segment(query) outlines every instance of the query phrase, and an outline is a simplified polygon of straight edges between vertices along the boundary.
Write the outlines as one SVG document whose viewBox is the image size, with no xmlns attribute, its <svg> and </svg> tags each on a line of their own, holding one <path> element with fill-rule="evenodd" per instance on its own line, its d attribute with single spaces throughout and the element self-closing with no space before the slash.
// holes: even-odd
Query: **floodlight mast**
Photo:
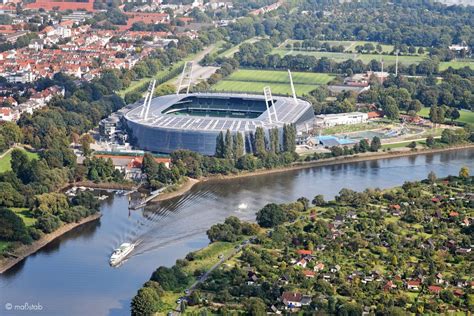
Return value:
<svg viewBox="0 0 474 316">
<path fill-rule="evenodd" d="M 295 90 L 293 82 L 292 75 L 290 69 L 288 69 L 288 71 L 290 82 L 293 98 L 295 105 L 299 104 L 298 103 Z"/>
<path fill-rule="evenodd" d="M 141 113 L 140 112 L 140 117 L 143 118 L 144 118 L 145 113 L 148 102 L 148 98 L 151 96 L 150 92 L 152 88 L 153 82 L 154 81 L 150 81 L 144 100 Z"/>
<path fill-rule="evenodd" d="M 399 50 L 396 50 L 396 61 L 395 72 L 395 76 L 398 76 L 398 71 L 399 55 Z"/>
<path fill-rule="evenodd" d="M 272 114 L 274 115 L 275 121 L 277 124 L 279 122 L 276 110 L 274 106 L 274 101 L 272 96 L 271 89 L 269 86 L 265 86 L 264 89 L 264 93 L 265 101 L 267 109 L 268 116 L 269 120 L 270 123 L 274 123 L 272 121 Z"/>
<path fill-rule="evenodd" d="M 189 94 L 190 87 L 192 82 L 192 74 L 194 62 L 190 61 L 185 63 L 177 88 L 176 94 L 179 95 L 180 91 L 183 87 L 186 87 L 186 94 Z"/>
<path fill-rule="evenodd" d="M 151 91 L 150 91 L 149 95 L 148 102 L 145 113 L 144 118 L 144 120 L 147 120 L 151 104 L 151 101 L 153 97 L 156 81 L 157 80 L 153 80 L 152 85 Z"/>
</svg>

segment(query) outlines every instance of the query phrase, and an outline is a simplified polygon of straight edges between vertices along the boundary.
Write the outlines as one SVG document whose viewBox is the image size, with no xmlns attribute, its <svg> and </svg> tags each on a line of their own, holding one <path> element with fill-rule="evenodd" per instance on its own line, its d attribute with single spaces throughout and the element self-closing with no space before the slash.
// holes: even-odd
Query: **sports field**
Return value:
<svg viewBox="0 0 474 316">
<path fill-rule="evenodd" d="M 473 125 L 474 125 L 474 112 L 466 110 L 460 110 L 460 118 L 457 120 L 455 121 Z M 425 117 L 429 117 L 429 113 L 430 109 L 429 107 L 424 107 L 418 114 L 421 116 Z"/>
<path fill-rule="evenodd" d="M 349 59 L 360 60 L 366 64 L 373 60 L 381 61 L 383 59 L 386 65 L 395 64 L 396 60 L 396 55 L 363 54 L 351 53 L 322 52 L 312 51 L 302 51 L 290 50 L 282 48 L 277 48 L 272 51 L 273 54 L 278 54 L 282 57 L 286 55 L 304 55 L 313 56 L 319 59 L 319 58 L 326 57 L 333 60 L 337 62 L 341 62 Z M 417 64 L 427 58 L 424 56 L 399 56 L 399 63 L 404 65 Z"/>
<path fill-rule="evenodd" d="M 471 67 L 469 68 L 474 69 L 474 59 L 469 60 L 467 59 L 465 60 L 455 60 L 447 62 L 440 62 L 439 66 L 439 70 L 442 71 L 447 69 L 450 67 L 452 67 L 454 69 L 458 69 L 466 67 Z"/>
<path fill-rule="evenodd" d="M 241 69 L 235 72 L 231 75 L 223 80 L 212 86 L 212 90 L 216 91 L 237 92 L 262 93 L 265 86 L 270 86 L 273 94 L 288 95 L 292 94 L 287 71 L 255 70 Z M 313 90 L 319 85 L 324 85 L 331 81 L 335 76 L 329 74 L 319 73 L 292 72 L 293 81 L 295 86 L 296 94 L 300 96 L 308 93 Z"/>
</svg>

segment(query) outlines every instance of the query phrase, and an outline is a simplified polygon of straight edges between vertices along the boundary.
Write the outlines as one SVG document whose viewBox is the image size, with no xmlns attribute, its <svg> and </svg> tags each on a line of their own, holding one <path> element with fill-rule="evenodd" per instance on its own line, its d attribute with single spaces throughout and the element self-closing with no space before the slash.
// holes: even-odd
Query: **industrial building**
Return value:
<svg viewBox="0 0 474 316">
<path fill-rule="evenodd" d="M 144 102 L 135 104 L 129 112 L 124 115 L 123 119 L 127 126 L 132 144 L 143 150 L 161 153 L 170 153 L 179 149 L 187 149 L 206 155 L 214 155 L 216 146 L 216 139 L 219 133 L 229 131 L 233 134 L 240 133 L 244 136 L 246 152 L 252 152 L 251 138 L 257 127 L 262 127 L 267 134 L 270 129 L 277 128 L 282 132 L 284 124 L 293 124 L 297 130 L 305 130 L 312 127 L 314 120 L 314 113 L 311 104 L 295 97 L 289 97 L 271 96 L 271 92 L 267 91 L 264 95 L 233 94 L 223 93 L 206 93 L 176 94 L 153 98 L 145 98 Z"/>
</svg>

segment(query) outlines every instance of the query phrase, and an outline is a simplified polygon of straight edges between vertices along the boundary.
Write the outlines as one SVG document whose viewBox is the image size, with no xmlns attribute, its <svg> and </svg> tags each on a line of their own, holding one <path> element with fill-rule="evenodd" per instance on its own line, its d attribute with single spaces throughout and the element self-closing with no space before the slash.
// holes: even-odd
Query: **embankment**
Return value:
<svg viewBox="0 0 474 316">
<path fill-rule="evenodd" d="M 178 190 L 169 193 L 161 194 L 152 201 L 154 202 L 161 201 L 181 196 L 187 192 L 196 184 L 200 182 L 210 181 L 216 179 L 232 179 L 271 174 L 284 172 L 321 166 L 329 166 L 333 165 L 358 162 L 393 158 L 445 152 L 468 149 L 474 149 L 474 144 L 464 144 L 466 145 L 454 146 L 445 148 L 427 149 L 419 149 L 415 151 L 400 151 L 375 152 L 370 152 L 349 156 L 343 156 L 312 161 L 297 162 L 289 166 L 271 169 L 263 169 L 250 172 L 241 172 L 236 174 L 224 175 L 214 175 L 207 177 L 200 178 L 199 180 L 191 178 L 177 189 Z"/>
<path fill-rule="evenodd" d="M 0 274 L 3 273 L 30 255 L 36 252 L 43 247 L 52 241 L 66 233 L 82 225 L 93 221 L 99 219 L 102 215 L 101 213 L 97 213 L 81 219 L 79 222 L 65 224 L 53 232 L 45 235 L 40 239 L 36 241 L 29 245 L 22 245 L 17 248 L 11 253 L 13 256 L 5 258 L 0 259 Z"/>
</svg>

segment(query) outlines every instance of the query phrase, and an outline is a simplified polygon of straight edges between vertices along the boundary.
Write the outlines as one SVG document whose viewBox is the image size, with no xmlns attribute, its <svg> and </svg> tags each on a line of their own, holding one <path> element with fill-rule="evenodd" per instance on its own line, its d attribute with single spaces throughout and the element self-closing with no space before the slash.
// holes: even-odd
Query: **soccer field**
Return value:
<svg viewBox="0 0 474 316">
<path fill-rule="evenodd" d="M 254 70 L 243 69 L 235 72 L 231 75 L 223 80 L 212 86 L 212 90 L 216 91 L 237 92 L 262 93 L 265 86 L 270 86 L 273 94 L 288 95 L 292 93 L 289 81 L 288 72 L 284 71 Z M 293 81 L 295 86 L 296 94 L 300 96 L 308 93 L 316 88 L 316 86 L 326 84 L 332 80 L 334 76 L 329 74 L 317 73 L 292 72 Z"/>
<path fill-rule="evenodd" d="M 386 65 L 395 64 L 397 56 L 393 55 L 366 54 L 348 53 L 324 52 L 310 51 L 300 51 L 284 49 L 275 49 L 271 52 L 274 54 L 278 54 L 282 57 L 286 55 L 304 55 L 313 56 L 319 59 L 323 57 L 326 57 L 335 61 L 340 62 L 351 59 L 356 60 L 360 60 L 366 64 L 373 60 L 381 61 L 382 58 Z M 399 63 L 404 65 L 417 64 L 426 59 L 426 56 L 399 56 Z"/>
</svg>

